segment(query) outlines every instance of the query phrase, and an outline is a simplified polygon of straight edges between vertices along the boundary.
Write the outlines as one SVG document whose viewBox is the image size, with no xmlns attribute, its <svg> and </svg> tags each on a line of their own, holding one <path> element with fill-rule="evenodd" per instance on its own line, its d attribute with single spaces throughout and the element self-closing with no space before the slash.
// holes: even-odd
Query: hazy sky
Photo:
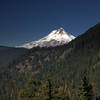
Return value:
<svg viewBox="0 0 100 100">
<path fill-rule="evenodd" d="M 0 45 L 4 45 L 13 46 L 36 40 L 48 34 L 53 30 L 62 27 L 68 32 L 76 36 L 80 35 L 81 34 L 87 30 L 89 28 L 97 23 L 99 23 L 100 21 L 100 0 L 0 0 Z"/>
</svg>

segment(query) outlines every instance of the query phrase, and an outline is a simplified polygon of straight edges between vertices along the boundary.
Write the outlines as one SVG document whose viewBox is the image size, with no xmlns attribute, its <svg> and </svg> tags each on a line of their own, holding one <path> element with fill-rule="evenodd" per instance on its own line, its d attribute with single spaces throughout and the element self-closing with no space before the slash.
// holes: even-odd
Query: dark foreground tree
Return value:
<svg viewBox="0 0 100 100">
<path fill-rule="evenodd" d="M 64 92 L 64 87 L 63 86 L 57 87 L 57 84 L 51 76 L 49 72 L 46 78 L 45 85 L 44 94 L 45 92 L 44 98 L 45 96 L 44 100 L 65 100 L 64 97 L 65 99 Z"/>
</svg>

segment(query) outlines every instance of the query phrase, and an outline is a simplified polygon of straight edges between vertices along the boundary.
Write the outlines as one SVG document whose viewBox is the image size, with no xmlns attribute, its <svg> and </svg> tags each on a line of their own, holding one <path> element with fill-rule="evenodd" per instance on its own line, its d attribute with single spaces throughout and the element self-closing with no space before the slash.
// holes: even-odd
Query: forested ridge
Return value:
<svg viewBox="0 0 100 100">
<path fill-rule="evenodd" d="M 100 24 L 98 24 L 91 28 L 83 34 L 72 41 L 67 45 L 60 46 L 56 47 L 43 48 L 37 47 L 30 50 L 23 55 L 19 56 L 18 58 L 11 61 L 7 64 L 2 66 L 0 66 L 0 100 L 100 100 L 100 96 L 99 98 L 100 92 L 100 49 Z M 47 77 L 49 72 L 50 74 L 50 78 Z M 50 91 L 50 85 L 52 89 Z"/>
</svg>

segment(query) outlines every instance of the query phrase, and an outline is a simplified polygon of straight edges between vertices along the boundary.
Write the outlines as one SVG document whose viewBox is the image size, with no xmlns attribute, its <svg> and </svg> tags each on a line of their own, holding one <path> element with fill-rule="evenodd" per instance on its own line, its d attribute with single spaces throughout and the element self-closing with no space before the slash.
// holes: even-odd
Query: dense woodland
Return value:
<svg viewBox="0 0 100 100">
<path fill-rule="evenodd" d="M 50 74 L 48 74 L 46 78 L 44 79 L 46 80 L 41 80 L 32 78 L 28 81 L 24 89 L 20 91 L 19 92 L 18 99 L 23 100 L 100 100 L 100 96 L 96 96 L 94 92 L 93 85 L 90 83 L 88 78 L 84 75 L 81 80 L 80 85 L 79 84 L 78 89 L 75 90 L 75 93 L 73 93 L 68 85 L 66 79 L 63 83 L 63 85 L 61 85 L 57 86 L 55 80 L 53 79 L 52 78 Z"/>
<path fill-rule="evenodd" d="M 91 28 L 82 35 L 78 37 L 67 45 L 60 46 L 56 47 L 42 48 L 37 47 L 25 52 L 25 54 L 20 56 L 15 59 L 4 65 L 0 66 L 0 100 L 100 100 L 100 24 L 97 24 L 97 25 Z"/>
</svg>

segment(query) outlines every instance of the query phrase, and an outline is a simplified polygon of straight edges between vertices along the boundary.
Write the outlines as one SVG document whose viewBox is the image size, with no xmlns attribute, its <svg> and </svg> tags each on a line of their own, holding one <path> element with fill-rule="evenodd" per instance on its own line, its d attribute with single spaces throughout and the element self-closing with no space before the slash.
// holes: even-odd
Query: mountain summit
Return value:
<svg viewBox="0 0 100 100">
<path fill-rule="evenodd" d="M 31 49 L 31 48 L 39 46 L 40 47 L 48 47 L 52 46 L 52 47 L 65 44 L 69 43 L 69 42 L 75 38 L 75 37 L 67 32 L 62 28 L 61 28 L 57 30 L 54 30 L 48 35 L 40 39 L 41 40 L 33 41 L 31 42 L 20 46 L 16 46 L 18 47 Z"/>
</svg>

